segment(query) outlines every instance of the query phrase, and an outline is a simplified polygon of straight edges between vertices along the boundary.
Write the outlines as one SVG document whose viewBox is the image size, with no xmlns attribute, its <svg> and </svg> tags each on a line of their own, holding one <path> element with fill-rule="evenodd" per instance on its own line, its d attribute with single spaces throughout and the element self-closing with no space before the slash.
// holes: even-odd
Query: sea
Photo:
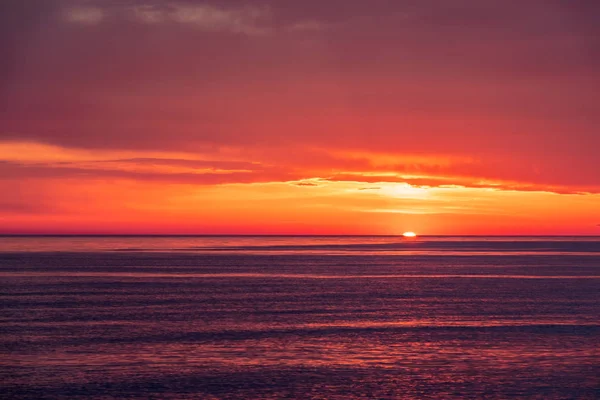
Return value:
<svg viewBox="0 0 600 400">
<path fill-rule="evenodd" d="M 2 236 L 0 242 L 0 399 L 507 399 L 600 399 L 600 237 L 516 237 L 282 236 Z"/>
</svg>

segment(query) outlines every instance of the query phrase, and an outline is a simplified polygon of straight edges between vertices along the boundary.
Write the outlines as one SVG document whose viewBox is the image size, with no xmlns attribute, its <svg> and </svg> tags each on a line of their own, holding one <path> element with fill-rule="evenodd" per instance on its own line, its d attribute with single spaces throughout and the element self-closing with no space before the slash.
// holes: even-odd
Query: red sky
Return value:
<svg viewBox="0 0 600 400">
<path fill-rule="evenodd" d="M 397 234 L 409 229 L 425 234 L 600 234 L 600 27 L 600 3 L 594 0 L 477 0 L 313 1 L 5 0 L 0 7 L 0 188 L 0 233 L 200 233 Z"/>
</svg>

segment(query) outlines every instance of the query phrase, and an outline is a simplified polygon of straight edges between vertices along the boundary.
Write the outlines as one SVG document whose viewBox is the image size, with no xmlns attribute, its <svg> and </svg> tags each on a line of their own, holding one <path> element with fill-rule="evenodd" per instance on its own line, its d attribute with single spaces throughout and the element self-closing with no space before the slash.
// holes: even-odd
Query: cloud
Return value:
<svg viewBox="0 0 600 400">
<path fill-rule="evenodd" d="M 223 32 L 250 35 L 261 35 L 272 31 L 270 24 L 271 15 L 269 7 L 248 6 L 228 7 L 209 4 L 198 4 L 186 2 L 171 2 L 130 5 L 124 4 L 103 4 L 99 2 L 93 7 L 72 6 L 67 8 L 64 13 L 65 19 L 69 22 L 81 24 L 98 24 L 108 17 L 115 19 L 126 19 L 148 24 L 175 23 L 189 26 L 207 32 Z"/>
<path fill-rule="evenodd" d="M 134 18 L 142 22 L 150 24 L 154 24 L 164 22 L 167 18 L 166 13 L 162 10 L 154 6 L 148 5 L 143 5 L 139 6 L 135 6 L 130 9 L 132 13 Z"/>
<path fill-rule="evenodd" d="M 290 184 L 297 186 L 298 186 L 316 187 L 320 185 L 319 184 L 313 181 L 300 181 L 296 182 L 290 182 Z"/>
<path fill-rule="evenodd" d="M 270 30 L 263 23 L 270 15 L 268 9 L 259 7 L 221 8 L 207 4 L 201 5 L 190 5 L 180 4 L 174 6 L 172 12 L 167 15 L 171 20 L 184 24 L 189 24 L 206 31 L 217 32 L 228 32 L 245 34 L 250 35 L 260 35 L 268 32 Z"/>
<path fill-rule="evenodd" d="M 329 26 L 322 22 L 314 20 L 307 20 L 305 21 L 300 21 L 289 26 L 286 30 L 293 32 L 303 32 L 320 31 Z"/>
<path fill-rule="evenodd" d="M 105 17 L 105 13 L 103 9 L 96 7 L 73 7 L 65 10 L 64 17 L 67 21 L 74 23 L 88 25 L 94 25 L 100 23 Z"/>
<path fill-rule="evenodd" d="M 255 162 L 199 159 L 146 157 L 143 152 L 139 153 L 140 157 L 126 158 L 113 158 L 119 152 L 85 152 L 40 145 L 36 150 L 35 145 L 31 145 L 35 150 L 45 152 L 41 153 L 35 151 L 20 157 L 4 153 L 0 142 L 0 171 L 7 176 L 16 177 L 20 179 L 59 179 L 80 178 L 91 180 L 117 179 L 135 181 L 152 181 L 170 183 L 205 185 L 282 181 L 301 178 L 298 174 L 286 168 L 278 168 Z"/>
<path fill-rule="evenodd" d="M 287 182 L 296 186 L 319 186 L 324 182 L 353 182 L 361 185 L 361 190 L 373 190 L 382 183 L 395 184 L 409 184 L 416 187 L 455 187 L 518 191 L 540 191 L 567 194 L 600 193 L 600 186 L 583 182 L 576 185 L 554 179 L 539 181 L 535 172 L 529 175 L 500 170 L 491 159 L 485 163 L 476 159 L 395 153 L 374 153 L 350 151 L 331 151 L 296 148 L 292 155 L 280 146 L 269 149 L 248 147 L 207 149 L 201 153 L 133 150 L 100 150 L 70 148 L 31 142 L 0 142 L 0 170 L 3 174 L 17 176 L 23 179 L 39 177 L 56 178 L 83 177 L 87 179 L 119 179 L 198 184 L 213 184 L 267 182 Z"/>
<path fill-rule="evenodd" d="M 137 165 L 173 166 L 184 167 L 195 169 L 207 169 L 238 170 L 254 170 L 262 168 L 261 164 L 257 163 L 242 161 L 207 160 L 190 159 L 156 158 L 131 158 L 129 159 L 101 160 L 97 161 L 103 163 L 129 163 Z"/>
<path fill-rule="evenodd" d="M 89 6 L 70 6 L 64 9 L 64 19 L 69 22 L 78 24 L 89 25 L 97 24 L 105 20 L 133 21 L 149 25 L 156 25 L 177 24 L 194 28 L 206 32 L 241 34 L 251 36 L 259 36 L 279 32 L 314 32 L 321 31 L 331 26 L 329 23 L 312 18 L 305 19 L 295 18 L 277 23 L 278 15 L 273 14 L 273 8 L 266 3 L 260 6 L 254 5 L 228 5 L 184 1 L 144 2 L 132 3 L 121 3 L 92 1 Z"/>
</svg>

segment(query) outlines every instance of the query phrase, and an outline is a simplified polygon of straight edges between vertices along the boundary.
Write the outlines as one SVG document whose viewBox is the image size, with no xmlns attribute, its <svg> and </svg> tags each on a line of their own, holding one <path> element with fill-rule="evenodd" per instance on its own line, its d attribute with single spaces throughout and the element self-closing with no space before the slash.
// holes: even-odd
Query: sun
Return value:
<svg viewBox="0 0 600 400">
<path fill-rule="evenodd" d="M 404 232 L 403 235 L 405 237 L 415 237 L 417 236 L 415 232 L 407 231 L 409 232 Z"/>
</svg>

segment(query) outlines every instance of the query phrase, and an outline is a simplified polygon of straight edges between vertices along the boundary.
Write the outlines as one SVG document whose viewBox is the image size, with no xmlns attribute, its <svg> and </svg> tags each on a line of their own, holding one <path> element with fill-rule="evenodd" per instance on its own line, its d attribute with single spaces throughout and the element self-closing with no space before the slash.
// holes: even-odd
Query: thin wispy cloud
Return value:
<svg viewBox="0 0 600 400">
<path fill-rule="evenodd" d="M 117 6 L 111 5 L 103 7 L 101 2 L 94 6 L 71 6 L 65 10 L 64 15 L 66 21 L 79 24 L 97 24 L 108 18 L 120 18 L 147 24 L 154 24 L 177 23 L 208 32 L 224 32 L 249 35 L 262 35 L 272 31 L 271 20 L 271 12 L 268 7 L 250 6 L 233 7 L 217 6 L 208 3 L 198 4 L 179 3 L 175 2 L 160 5 L 154 4 L 139 4 L 134 6 L 128 5 Z"/>
<path fill-rule="evenodd" d="M 96 7 L 73 7 L 65 10 L 64 15 L 65 20 L 74 23 L 87 25 L 91 25 L 100 23 L 105 17 L 105 12 L 103 9 Z"/>
<path fill-rule="evenodd" d="M 269 17 L 269 13 L 268 9 L 255 7 L 233 8 L 229 9 L 219 8 L 209 5 L 176 5 L 173 11 L 168 15 L 171 20 L 181 23 L 195 26 L 206 31 L 239 33 L 253 35 L 267 33 L 270 29 L 263 24 Z"/>
<path fill-rule="evenodd" d="M 130 11 L 133 17 L 137 20 L 145 23 L 152 24 L 160 23 L 164 22 L 168 18 L 164 10 L 159 9 L 154 6 L 146 5 L 141 6 L 134 6 Z"/>
<path fill-rule="evenodd" d="M 303 32 L 320 31 L 326 28 L 327 25 L 321 22 L 314 20 L 305 20 L 307 21 L 302 21 L 292 24 L 286 29 L 291 32 Z"/>
</svg>

